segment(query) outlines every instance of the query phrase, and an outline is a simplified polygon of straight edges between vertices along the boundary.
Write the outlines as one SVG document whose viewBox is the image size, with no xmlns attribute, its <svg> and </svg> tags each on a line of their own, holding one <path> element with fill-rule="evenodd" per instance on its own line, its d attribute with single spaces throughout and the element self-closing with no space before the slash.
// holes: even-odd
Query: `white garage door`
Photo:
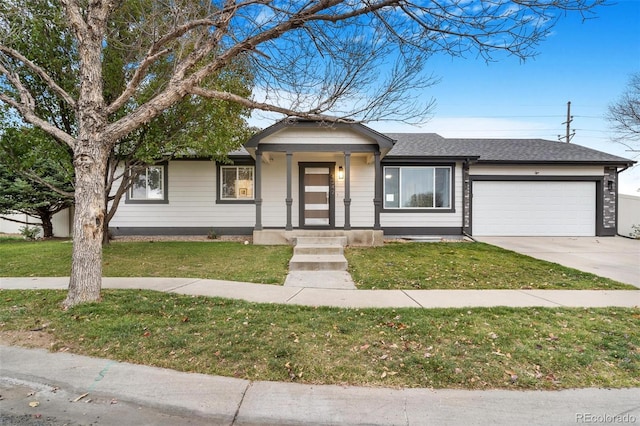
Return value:
<svg viewBox="0 0 640 426">
<path fill-rule="evenodd" d="M 595 182 L 516 182 L 494 181 L 475 181 L 473 185 L 472 214 L 472 234 L 478 236 L 595 236 L 596 194 Z"/>
</svg>

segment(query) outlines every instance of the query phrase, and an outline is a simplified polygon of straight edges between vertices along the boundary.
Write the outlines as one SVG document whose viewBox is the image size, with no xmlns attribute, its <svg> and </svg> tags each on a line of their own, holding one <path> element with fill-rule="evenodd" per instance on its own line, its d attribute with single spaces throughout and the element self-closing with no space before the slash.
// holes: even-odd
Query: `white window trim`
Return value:
<svg viewBox="0 0 640 426">
<path fill-rule="evenodd" d="M 160 162 L 160 164 L 145 166 L 144 171 L 139 174 L 145 176 L 148 183 L 148 172 L 150 168 L 159 168 L 161 173 L 160 186 L 162 197 L 160 198 L 151 198 L 148 196 L 149 192 L 149 185 L 145 186 L 146 193 L 146 197 L 134 196 L 134 186 L 133 182 L 127 192 L 127 202 L 138 203 L 167 203 L 167 175 L 166 177 L 167 169 L 167 165 Z"/>
</svg>

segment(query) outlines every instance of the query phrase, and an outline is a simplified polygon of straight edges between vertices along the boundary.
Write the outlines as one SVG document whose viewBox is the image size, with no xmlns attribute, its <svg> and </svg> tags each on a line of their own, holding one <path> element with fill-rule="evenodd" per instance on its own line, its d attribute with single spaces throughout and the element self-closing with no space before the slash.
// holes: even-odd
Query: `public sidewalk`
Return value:
<svg viewBox="0 0 640 426">
<path fill-rule="evenodd" d="M 359 290 L 327 289 L 258 284 L 206 279 L 180 278 L 118 278 L 104 277 L 103 288 L 133 289 L 144 289 L 181 294 L 211 296 L 245 300 L 251 302 L 319 306 L 349 307 L 354 308 L 379 307 L 395 308 L 403 307 L 426 308 L 489 307 L 500 306 L 523 307 L 604 307 L 608 306 L 627 307 L 640 306 L 640 291 L 628 290 Z M 0 289 L 67 289 L 69 278 L 63 277 L 44 278 L 40 277 L 25 277 L 23 278 L 0 278 Z"/>
<path fill-rule="evenodd" d="M 640 389 L 598 389 L 594 388 L 554 391 L 520 391 L 498 390 L 474 391 L 446 389 L 398 389 L 253 381 L 169 370 L 65 353 L 51 353 L 41 349 L 27 349 L 0 345 L 0 390 L 18 386 L 36 391 L 31 396 L 11 397 L 11 393 L 1 402 L 7 415 L 20 411 L 38 413 L 61 420 L 80 410 L 84 424 L 93 423 L 115 426 L 133 422 L 138 413 L 151 411 L 179 417 L 182 422 L 188 420 L 190 424 L 227 425 L 487 425 L 497 426 L 528 425 L 533 426 L 591 424 L 640 424 Z M 136 420 L 136 424 L 160 424 L 158 420 Z M 37 409 L 28 409 L 28 401 L 39 401 Z M 88 405 L 81 395 L 92 402 Z M 164 425 L 177 421 L 169 419 Z"/>
</svg>

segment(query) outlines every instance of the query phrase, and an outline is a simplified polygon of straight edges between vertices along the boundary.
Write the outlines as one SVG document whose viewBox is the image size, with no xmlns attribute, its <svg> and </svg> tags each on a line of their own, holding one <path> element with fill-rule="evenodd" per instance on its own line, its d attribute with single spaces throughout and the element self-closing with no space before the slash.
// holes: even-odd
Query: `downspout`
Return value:
<svg viewBox="0 0 640 426">
<path fill-rule="evenodd" d="M 462 234 L 464 237 L 468 238 L 472 241 L 475 242 L 479 242 L 469 234 L 467 232 L 463 231 Z"/>
</svg>

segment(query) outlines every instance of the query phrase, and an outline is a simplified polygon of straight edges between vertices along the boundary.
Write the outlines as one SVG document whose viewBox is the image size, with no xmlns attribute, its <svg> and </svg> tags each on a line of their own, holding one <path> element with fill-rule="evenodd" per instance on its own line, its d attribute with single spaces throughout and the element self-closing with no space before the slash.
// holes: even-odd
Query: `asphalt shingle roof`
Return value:
<svg viewBox="0 0 640 426">
<path fill-rule="evenodd" d="M 549 163 L 600 163 L 633 164 L 631 160 L 588 148 L 575 144 L 539 139 L 465 139 L 445 138 L 434 133 L 391 133 L 386 135 L 397 141 L 387 157 L 415 157 L 419 156 L 456 157 L 478 157 L 478 162 L 529 162 L 536 163 L 540 162 Z"/>
</svg>

